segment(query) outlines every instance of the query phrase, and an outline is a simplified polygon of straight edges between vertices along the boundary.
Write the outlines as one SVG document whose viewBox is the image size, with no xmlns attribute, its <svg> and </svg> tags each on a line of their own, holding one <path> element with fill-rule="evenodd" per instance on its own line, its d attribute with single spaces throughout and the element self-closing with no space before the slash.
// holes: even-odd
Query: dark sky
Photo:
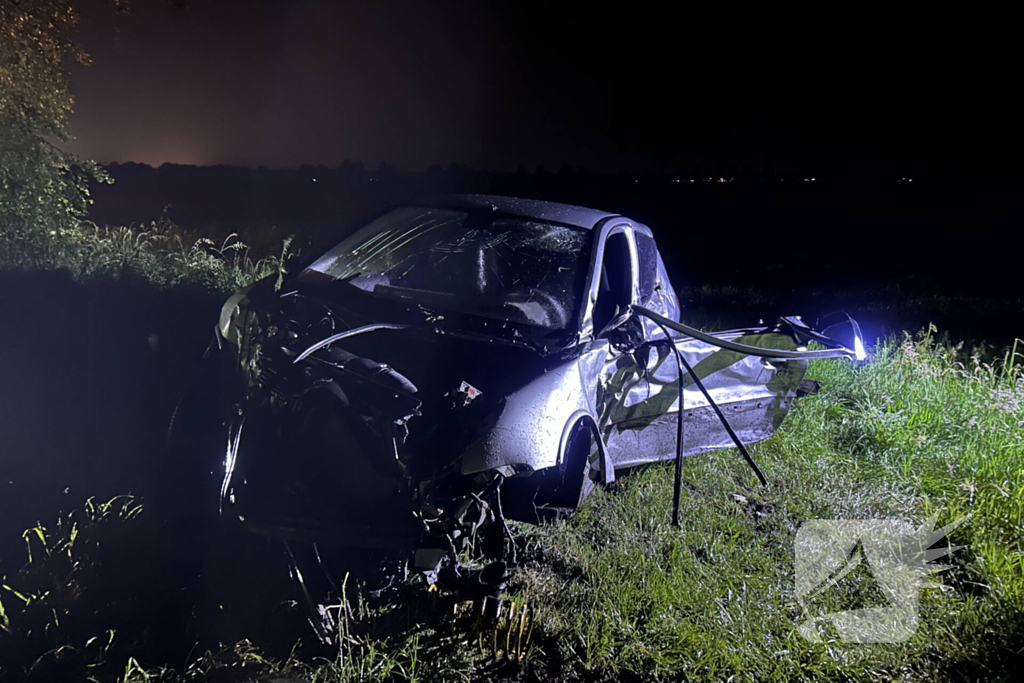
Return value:
<svg viewBox="0 0 1024 683">
<path fill-rule="evenodd" d="M 116 17 L 102 0 L 85 0 L 81 40 L 94 57 L 94 66 L 73 70 L 75 151 L 101 161 L 289 166 L 359 160 L 372 167 L 383 159 L 413 171 L 435 163 L 514 170 L 520 163 L 556 170 L 562 163 L 606 170 L 748 163 L 757 171 L 768 157 L 779 167 L 834 172 L 865 164 L 918 167 L 1016 169 L 1020 159 L 1019 51 L 1011 37 L 1011 19 L 1000 15 L 872 12 L 850 4 L 785 14 L 778 6 L 754 16 L 738 5 L 705 11 L 694 4 L 469 2 L 193 0 L 185 10 L 163 0 L 134 0 L 130 15 Z"/>
</svg>

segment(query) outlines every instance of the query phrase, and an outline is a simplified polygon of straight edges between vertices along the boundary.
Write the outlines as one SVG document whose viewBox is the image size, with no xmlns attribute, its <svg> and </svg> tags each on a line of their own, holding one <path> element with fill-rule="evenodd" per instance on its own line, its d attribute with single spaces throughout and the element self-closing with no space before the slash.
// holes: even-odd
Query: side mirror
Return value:
<svg viewBox="0 0 1024 683">
<path fill-rule="evenodd" d="M 618 313 L 597 336 L 597 338 L 608 338 L 613 345 L 624 349 L 631 350 L 640 346 L 644 341 L 644 333 L 643 326 L 639 318 L 633 313 L 631 308 L 627 308 L 624 312 Z"/>
<path fill-rule="evenodd" d="M 598 339 L 607 337 L 613 332 L 624 325 L 629 319 L 633 317 L 632 309 L 627 307 L 624 312 L 617 309 L 611 320 L 594 336 Z"/>
</svg>

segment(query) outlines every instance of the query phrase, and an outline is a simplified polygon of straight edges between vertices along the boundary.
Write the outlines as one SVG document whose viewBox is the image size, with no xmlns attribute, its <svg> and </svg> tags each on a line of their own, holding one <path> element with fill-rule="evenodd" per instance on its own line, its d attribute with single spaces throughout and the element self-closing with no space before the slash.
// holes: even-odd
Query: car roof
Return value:
<svg viewBox="0 0 1024 683">
<path fill-rule="evenodd" d="M 619 214 L 561 203 L 503 196 L 476 194 L 464 194 L 435 197 L 417 204 L 449 208 L 487 208 L 507 214 L 540 220 L 546 220 L 587 229 L 591 229 L 604 219 L 619 216 Z"/>
</svg>

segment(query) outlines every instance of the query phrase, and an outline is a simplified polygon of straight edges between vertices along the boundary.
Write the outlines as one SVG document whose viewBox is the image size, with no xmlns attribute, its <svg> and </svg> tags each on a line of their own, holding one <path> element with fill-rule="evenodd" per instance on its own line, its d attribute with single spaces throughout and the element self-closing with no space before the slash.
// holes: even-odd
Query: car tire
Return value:
<svg viewBox="0 0 1024 683">
<path fill-rule="evenodd" d="M 568 518 L 593 491 L 601 479 L 601 451 L 596 440 L 596 429 L 589 420 L 583 419 L 576 422 L 571 426 L 564 456 L 558 465 L 537 471 L 529 477 L 510 479 L 503 484 L 501 502 L 505 518 L 534 524 Z"/>
<path fill-rule="evenodd" d="M 204 361 L 197 370 L 170 417 L 166 442 L 151 483 L 153 511 L 158 517 L 179 518 L 204 518 L 216 514 L 220 482 L 217 473 L 222 472 L 226 435 L 223 423 L 221 399 L 219 357 Z"/>
<path fill-rule="evenodd" d="M 542 482 L 534 499 L 534 506 L 538 521 L 548 521 L 565 518 L 572 514 L 593 491 L 600 479 L 600 450 L 598 446 L 596 432 L 588 421 L 580 420 L 572 426 L 561 463 L 548 476 L 548 481 Z"/>
<path fill-rule="evenodd" d="M 574 425 L 566 446 L 565 469 L 561 496 L 575 511 L 594 490 L 600 480 L 601 473 L 600 451 L 597 441 L 597 434 L 589 422 L 581 420 Z"/>
</svg>

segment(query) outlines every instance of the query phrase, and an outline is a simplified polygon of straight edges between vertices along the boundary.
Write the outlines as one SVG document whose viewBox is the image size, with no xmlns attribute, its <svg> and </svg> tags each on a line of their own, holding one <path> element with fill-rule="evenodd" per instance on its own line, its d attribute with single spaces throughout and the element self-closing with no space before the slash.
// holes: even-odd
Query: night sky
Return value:
<svg viewBox="0 0 1024 683">
<path fill-rule="evenodd" d="M 758 172 L 769 158 L 780 172 L 794 169 L 836 174 L 872 164 L 911 171 L 921 168 L 1016 173 L 1023 149 L 1018 98 L 1020 61 L 1007 16 L 870 13 L 856 5 L 831 5 L 809 12 L 748 14 L 737 5 L 714 12 L 688 5 L 601 4 L 445 2 L 337 2 L 193 0 L 185 9 L 161 0 L 134 0 L 128 16 L 115 16 L 108 2 L 83 2 L 81 41 L 94 57 L 93 67 L 73 67 L 75 152 L 102 161 L 291 167 L 306 163 L 334 166 L 348 158 L 373 166 L 384 160 L 410 171 L 454 163 L 489 169 L 584 167 L 599 171 L 693 168 L 693 164 L 746 164 Z"/>
</svg>

